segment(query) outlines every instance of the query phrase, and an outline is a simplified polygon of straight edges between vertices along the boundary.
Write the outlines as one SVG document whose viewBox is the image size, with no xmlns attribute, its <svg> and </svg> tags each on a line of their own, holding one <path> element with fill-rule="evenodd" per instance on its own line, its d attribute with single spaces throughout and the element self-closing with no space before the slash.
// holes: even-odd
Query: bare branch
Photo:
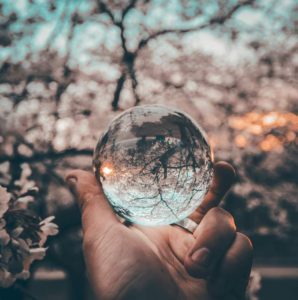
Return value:
<svg viewBox="0 0 298 300">
<path fill-rule="evenodd" d="M 117 82 L 116 88 L 114 93 L 114 97 L 112 103 L 112 107 L 114 111 L 118 110 L 119 106 L 120 95 L 126 79 L 126 74 L 124 70 L 123 72 L 119 78 Z"/>
<path fill-rule="evenodd" d="M 129 51 L 128 50 L 126 44 L 125 31 L 124 24 L 124 20 L 127 14 L 135 5 L 137 1 L 138 0 L 131 0 L 127 6 L 126 6 L 122 12 L 122 14 L 121 21 L 115 23 L 116 26 L 119 27 L 120 31 L 121 42 L 124 53 L 124 56 L 126 56 Z"/>
<path fill-rule="evenodd" d="M 135 105 L 138 105 L 141 101 L 141 100 L 139 96 L 137 91 L 138 81 L 136 76 L 135 67 L 134 69 L 134 64 L 128 66 L 128 72 L 132 82 L 132 89 L 135 99 Z"/>
<path fill-rule="evenodd" d="M 136 53 L 147 45 L 149 41 L 162 35 L 173 33 L 182 34 L 196 31 L 201 30 L 216 24 L 223 24 L 233 16 L 233 14 L 241 8 L 248 5 L 252 5 L 255 1 L 256 0 L 245 0 L 247 1 L 240 2 L 233 7 L 225 14 L 221 16 L 216 16 L 210 19 L 208 22 L 195 27 L 182 29 L 166 29 L 156 32 L 152 34 L 146 38 L 144 38 L 140 41 L 136 50 Z"/>
<path fill-rule="evenodd" d="M 120 34 L 122 47 L 125 53 L 128 52 L 126 45 L 126 41 L 124 33 L 125 29 L 123 23 L 125 18 L 127 14 L 135 5 L 137 1 L 138 0 L 131 0 L 127 6 L 126 6 L 122 12 L 121 20 L 119 21 L 117 21 L 111 10 L 109 8 L 103 1 L 98 0 L 97 2 L 99 10 L 103 13 L 104 13 L 108 14 L 114 25 L 118 27 L 120 30 Z"/>
<path fill-rule="evenodd" d="M 140 98 L 138 96 L 136 92 L 136 88 L 138 84 L 135 74 L 134 65 L 134 61 L 137 54 L 130 52 L 127 48 L 127 42 L 125 37 L 125 33 L 124 20 L 127 14 L 136 4 L 138 0 L 131 0 L 127 6 L 123 9 L 120 22 L 116 20 L 112 12 L 105 3 L 99 0 L 97 2 L 100 11 L 108 14 L 112 21 L 114 25 L 118 27 L 120 31 L 121 46 L 123 50 L 122 62 L 125 67 L 122 72 L 122 73 L 117 82 L 112 103 L 113 110 L 118 110 L 119 106 L 120 95 L 126 79 L 128 73 L 132 81 L 132 87 L 135 98 L 135 102 L 138 103 L 140 102 Z"/>
<path fill-rule="evenodd" d="M 100 0 L 97 1 L 98 8 L 102 13 L 106 13 L 110 18 L 115 25 L 116 25 L 117 22 L 112 12 L 104 2 Z"/>
<path fill-rule="evenodd" d="M 127 52 L 128 54 L 128 50 L 126 46 L 126 40 L 124 31 L 125 31 L 122 20 L 121 22 L 117 22 L 116 25 L 117 26 L 119 27 L 120 31 L 121 45 L 124 52 L 124 54 L 125 56 Z"/>
<path fill-rule="evenodd" d="M 122 21 L 123 21 L 127 13 L 133 8 L 134 8 L 134 7 L 138 0 L 131 0 L 130 2 L 125 8 L 122 13 Z"/>
<path fill-rule="evenodd" d="M 55 39 L 61 32 L 66 23 L 66 19 L 68 10 L 69 9 L 68 6 L 69 2 L 67 1 L 65 1 L 63 5 L 65 7 L 63 7 L 61 15 L 58 17 L 55 25 L 52 31 L 47 39 L 45 43 L 45 48 L 48 52 Z"/>
</svg>

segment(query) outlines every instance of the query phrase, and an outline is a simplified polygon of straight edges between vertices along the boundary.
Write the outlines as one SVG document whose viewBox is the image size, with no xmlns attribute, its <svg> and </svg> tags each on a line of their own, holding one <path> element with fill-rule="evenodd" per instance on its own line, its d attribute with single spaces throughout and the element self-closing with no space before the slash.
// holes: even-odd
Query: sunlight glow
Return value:
<svg viewBox="0 0 298 300">
<path fill-rule="evenodd" d="M 241 116 L 231 116 L 228 121 L 230 127 L 238 131 L 241 131 L 241 134 L 237 134 L 234 140 L 235 144 L 240 148 L 244 148 L 249 145 L 252 136 L 259 136 L 258 146 L 263 152 L 274 151 L 281 152 L 283 149 L 283 145 L 296 141 L 296 133 L 298 130 L 298 117 L 296 114 L 288 112 L 277 112 L 275 111 L 264 113 L 254 111 Z"/>
<path fill-rule="evenodd" d="M 102 169 L 102 173 L 105 175 L 110 175 L 113 171 L 113 169 L 107 166 L 104 166 Z"/>
<path fill-rule="evenodd" d="M 240 148 L 245 148 L 247 144 L 247 141 L 246 137 L 245 137 L 242 135 L 237 135 L 235 138 L 235 144 Z"/>
</svg>

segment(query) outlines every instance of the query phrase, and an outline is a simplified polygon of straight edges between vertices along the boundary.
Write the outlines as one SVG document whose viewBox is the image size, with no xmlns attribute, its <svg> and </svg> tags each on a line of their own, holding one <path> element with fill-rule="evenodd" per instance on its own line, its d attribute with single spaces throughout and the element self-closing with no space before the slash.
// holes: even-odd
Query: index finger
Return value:
<svg viewBox="0 0 298 300">
<path fill-rule="evenodd" d="M 200 223 L 205 214 L 212 208 L 218 206 L 220 202 L 233 184 L 236 179 L 236 174 L 235 170 L 232 165 L 226 162 L 221 161 L 215 164 L 214 169 L 214 176 L 209 190 L 203 201 L 200 205 L 196 210 L 196 211 L 191 214 L 189 218 L 196 222 L 196 223 Z"/>
</svg>

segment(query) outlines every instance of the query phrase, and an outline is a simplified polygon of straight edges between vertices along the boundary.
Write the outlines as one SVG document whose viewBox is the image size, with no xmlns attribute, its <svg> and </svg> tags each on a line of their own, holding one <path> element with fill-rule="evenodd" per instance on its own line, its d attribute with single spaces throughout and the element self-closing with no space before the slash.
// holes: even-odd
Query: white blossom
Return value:
<svg viewBox="0 0 298 300">
<path fill-rule="evenodd" d="M 29 165 L 30 164 L 24 163 L 21 166 L 22 171 L 20 179 L 15 181 L 15 184 L 21 187 L 21 189 L 20 193 L 22 194 L 31 189 L 34 188 L 35 182 L 29 179 L 30 174 L 31 176 L 32 171 Z"/>
<path fill-rule="evenodd" d="M 23 270 L 22 272 L 16 275 L 16 279 L 20 279 L 25 280 L 29 279 L 30 275 L 30 272 L 27 270 Z"/>
<path fill-rule="evenodd" d="M 23 196 L 25 197 L 21 197 L 17 199 L 16 204 L 16 208 L 19 209 L 27 209 L 29 203 L 33 202 L 34 200 L 35 199 L 31 196 Z"/>
<path fill-rule="evenodd" d="M 5 269 L 0 268 L 0 287 L 5 288 L 9 287 L 10 286 L 15 282 L 16 278 L 9 272 Z"/>
<path fill-rule="evenodd" d="M 12 231 L 11 232 L 11 236 L 14 238 L 16 238 L 22 233 L 24 229 L 22 227 L 18 227 L 16 228 Z"/>
<path fill-rule="evenodd" d="M 30 249 L 30 258 L 32 261 L 35 260 L 41 260 L 45 257 L 47 248 L 45 248 L 39 247 L 41 248 L 36 248 Z"/>
<path fill-rule="evenodd" d="M 3 229 L 5 227 L 6 223 L 6 221 L 2 218 L 0 218 L 0 229 Z"/>
<path fill-rule="evenodd" d="M 55 224 L 51 222 L 55 218 L 54 216 L 50 216 L 42 221 L 41 223 L 40 221 L 40 228 L 41 232 L 39 234 L 40 238 L 40 242 L 39 244 L 40 246 L 44 245 L 48 237 L 49 236 L 53 236 L 57 234 L 58 234 L 58 226 Z"/>
<path fill-rule="evenodd" d="M 58 226 L 52 222 L 55 218 L 51 216 L 38 223 L 38 218 L 32 226 L 32 218 L 28 217 L 28 203 L 34 201 L 32 194 L 32 190 L 36 191 L 38 189 L 33 186 L 31 181 L 28 181 L 28 177 L 31 173 L 31 169 L 24 164 L 22 175 L 18 183 L 21 187 L 20 196 L 13 200 L 11 195 L 5 188 L 0 185 L 0 258 L 1 262 L 0 267 L 0 288 L 6 288 L 12 285 L 18 279 L 24 280 L 30 278 L 30 267 L 33 261 L 37 260 L 41 260 L 45 257 L 47 248 L 43 247 L 48 237 L 58 234 Z M 21 270 L 17 273 L 10 272 L 12 265 L 16 264 Z M 9 227 L 7 227 L 6 219 L 9 213 Z M 18 259 L 16 260 L 14 253 L 18 253 Z M 37 239 L 30 236 L 40 236 Z M 40 247 L 35 247 L 37 242 Z M 25 223 L 28 219 L 28 224 Z"/>
<path fill-rule="evenodd" d="M 10 237 L 5 229 L 1 229 L 0 232 L 0 246 L 5 246 L 9 243 L 10 239 Z"/>
<path fill-rule="evenodd" d="M 7 210 L 8 208 L 8 204 L 10 200 L 11 196 L 7 191 L 8 190 L 0 185 L 0 218 L 2 218 L 2 217 Z"/>
</svg>

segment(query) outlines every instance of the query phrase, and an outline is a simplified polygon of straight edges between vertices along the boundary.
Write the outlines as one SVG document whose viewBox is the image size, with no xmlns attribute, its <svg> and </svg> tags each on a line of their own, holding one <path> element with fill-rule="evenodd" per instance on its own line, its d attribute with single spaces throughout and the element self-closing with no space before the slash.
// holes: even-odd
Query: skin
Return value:
<svg viewBox="0 0 298 300">
<path fill-rule="evenodd" d="M 129 299 L 156 300 L 160 299 L 233 300 L 241 300 L 245 298 L 245 292 L 252 264 L 252 246 L 250 240 L 244 235 L 237 232 L 233 217 L 226 211 L 217 207 L 235 180 L 235 172 L 232 166 L 224 162 L 220 162 L 215 165 L 215 174 L 211 188 L 200 206 L 190 217 L 194 221 L 199 224 L 193 234 L 180 227 L 171 225 L 158 227 L 147 227 L 136 225 L 126 225 L 122 223 L 112 210 L 93 174 L 80 170 L 71 171 L 66 178 L 70 187 L 76 194 L 82 211 L 83 239 L 84 254 L 89 279 L 96 295 L 97 299 Z"/>
</svg>

